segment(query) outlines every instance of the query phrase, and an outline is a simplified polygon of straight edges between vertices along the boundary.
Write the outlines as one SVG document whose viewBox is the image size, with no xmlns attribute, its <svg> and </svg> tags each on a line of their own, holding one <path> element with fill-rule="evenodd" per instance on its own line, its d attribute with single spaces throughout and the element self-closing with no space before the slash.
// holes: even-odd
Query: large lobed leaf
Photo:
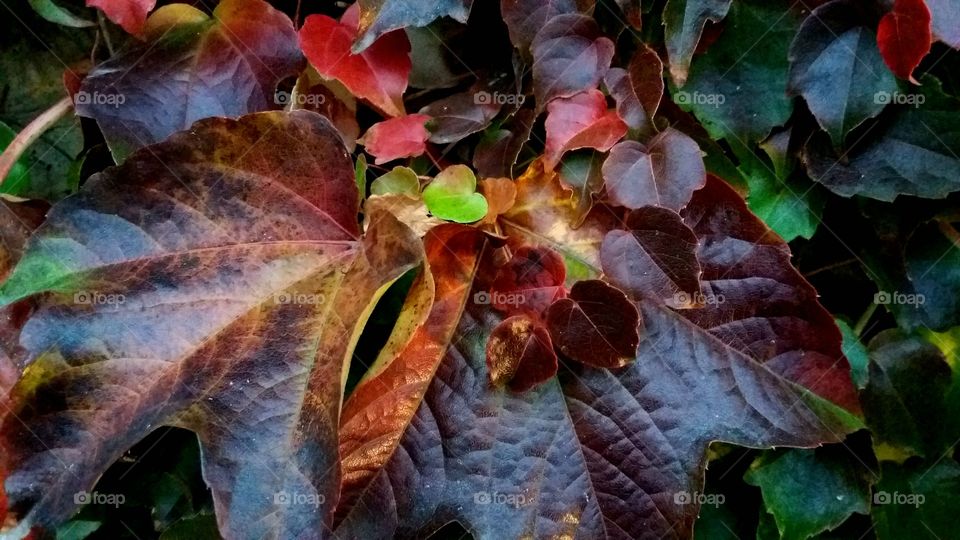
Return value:
<svg viewBox="0 0 960 540">
<path fill-rule="evenodd" d="M 29 354 L 24 374 L 12 392 L 12 408 L 0 428 L 3 479 L 17 538 L 34 526 L 50 528 L 78 510 L 75 493 L 91 490 L 99 475 L 133 444 L 161 425 L 181 426 L 197 432 L 203 451 L 204 477 L 211 488 L 221 533 L 233 537 L 274 537 L 323 536 L 331 521 L 339 490 L 338 428 L 343 368 L 374 301 L 391 281 L 418 264 L 423 252 L 415 235 L 389 215 L 377 214 L 362 239 L 356 222 L 358 194 L 351 162 L 336 130 L 322 117 L 307 111 L 204 120 L 163 142 L 135 153 L 122 167 L 109 169 L 90 180 L 79 194 L 60 203 L 29 242 L 20 263 L 0 290 L 5 303 L 29 296 L 37 299 L 40 307 L 24 327 L 19 341 Z"/>
</svg>

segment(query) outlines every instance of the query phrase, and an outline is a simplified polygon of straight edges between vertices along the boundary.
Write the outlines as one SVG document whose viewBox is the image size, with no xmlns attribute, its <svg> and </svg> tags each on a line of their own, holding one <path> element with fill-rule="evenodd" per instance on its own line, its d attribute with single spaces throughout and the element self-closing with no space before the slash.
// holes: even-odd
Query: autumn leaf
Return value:
<svg viewBox="0 0 960 540">
<path fill-rule="evenodd" d="M 627 127 L 614 110 L 607 110 L 605 97 L 599 90 L 593 89 L 567 98 L 560 98 L 553 101 L 547 106 L 548 114 L 545 124 L 546 138 L 544 163 L 547 170 L 552 171 L 560 161 L 561 156 L 567 151 L 582 148 L 593 148 L 603 151 L 608 150 L 626 134 Z"/>
<path fill-rule="evenodd" d="M 105 14 L 107 18 L 121 27 L 127 32 L 134 35 L 140 35 L 148 14 L 155 6 L 157 0 L 87 0 L 86 6 L 98 8 Z"/>
<path fill-rule="evenodd" d="M 881 18 L 877 31 L 877 41 L 881 56 L 886 64 L 894 74 L 915 84 L 919 84 L 913 77 L 913 72 L 930 49 L 931 42 L 931 14 L 923 0 L 896 0 L 892 10 Z"/>
<path fill-rule="evenodd" d="M 491 124 L 501 109 L 501 105 L 485 98 L 490 95 L 481 90 L 469 90 L 436 101 L 422 108 L 419 113 L 432 117 L 429 125 L 430 133 L 430 141 L 437 144 L 445 144 L 458 141 L 471 134 L 482 130 Z"/>
<path fill-rule="evenodd" d="M 538 31 L 545 26 L 548 21 L 561 14 L 575 14 L 579 12 L 576 0 L 552 0 L 545 2 L 541 0 L 500 0 L 500 9 L 504 22 L 508 28 L 511 42 L 518 48 L 526 52 Z"/>
<path fill-rule="evenodd" d="M 523 392 L 531 389 L 553 377 L 557 371 L 557 358 L 550 335 L 545 327 L 535 320 L 524 315 L 516 315 L 503 320 L 493 331 L 488 340 L 486 350 L 486 360 L 490 375 L 491 383 L 496 386 L 508 386 L 513 392 Z"/>
<path fill-rule="evenodd" d="M 421 114 L 412 114 L 389 119 L 375 124 L 370 127 L 359 142 L 365 147 L 366 151 L 376 157 L 375 164 L 381 164 L 401 158 L 418 156 L 426 152 L 426 142 L 430 136 L 425 126 L 431 117 Z"/>
<path fill-rule="evenodd" d="M 645 133 L 652 130 L 652 120 L 658 108 L 664 91 L 663 74 L 663 64 L 656 52 L 645 43 L 641 43 L 626 69 L 611 66 L 604 77 L 605 86 L 616 101 L 618 114 L 631 129 Z"/>
<path fill-rule="evenodd" d="M 121 167 L 109 169 L 89 181 L 80 194 L 54 207 L 0 293 L 5 304 L 26 297 L 39 298 L 40 306 L 24 327 L 20 340 L 30 356 L 24 375 L 12 391 L 14 412 L 0 428 L 6 494 L 15 513 L 15 537 L 35 526 L 51 528 L 77 510 L 73 493 L 91 491 L 97 479 L 124 451 L 160 425 L 180 425 L 199 434 L 205 477 L 213 495 L 220 531 L 227 536 L 297 536 L 328 528 L 339 490 L 337 439 L 342 375 L 370 306 L 389 283 L 419 263 L 422 254 L 418 239 L 391 216 L 383 215 L 359 238 L 353 166 L 332 126 L 318 114 L 300 111 L 200 121 L 189 130 L 135 154 Z M 277 492 L 310 495 L 319 505 L 302 515 L 277 506 Z"/>
<path fill-rule="evenodd" d="M 525 107 L 516 112 L 508 121 L 501 126 L 493 130 L 487 130 L 479 142 L 474 152 L 473 165 L 479 175 L 483 177 L 506 177 L 515 178 L 514 169 L 519 153 L 530 137 L 533 125 L 536 119 L 536 113 L 532 107 Z"/>
<path fill-rule="evenodd" d="M 596 88 L 609 67 L 614 53 L 614 43 L 602 35 L 594 19 L 580 14 L 561 14 L 553 17 L 538 30 L 532 43 L 534 88 L 538 110 L 544 110 L 554 98 L 568 98 L 576 94 Z"/>
<path fill-rule="evenodd" d="M 556 301 L 566 295 L 565 287 L 566 271 L 562 257 L 551 249 L 543 247 L 522 246 L 514 252 L 512 257 L 504 266 L 499 269 L 491 285 L 491 304 L 497 309 L 507 314 L 520 313 L 528 313 L 535 317 L 539 317 L 543 313 Z"/>
<path fill-rule="evenodd" d="M 486 223 L 495 223 L 497 217 L 511 209 L 515 203 L 516 197 L 516 186 L 514 182 L 508 178 L 486 178 L 478 182 L 478 190 L 488 202 L 488 212 L 481 222 Z"/>
<path fill-rule="evenodd" d="M 462 23 L 466 23 L 474 0 L 359 0 L 355 5 L 359 6 L 359 36 L 354 47 L 354 52 L 361 52 L 369 48 L 382 36 L 392 31 L 409 27 L 422 27 L 441 17 L 450 17 Z"/>
<path fill-rule="evenodd" d="M 725 17 L 733 0 L 669 0 L 664 8 L 663 19 L 664 31 L 671 78 L 677 86 L 682 87 L 686 81 L 691 60 L 699 42 L 705 25 L 709 21 L 718 22 Z"/>
</svg>

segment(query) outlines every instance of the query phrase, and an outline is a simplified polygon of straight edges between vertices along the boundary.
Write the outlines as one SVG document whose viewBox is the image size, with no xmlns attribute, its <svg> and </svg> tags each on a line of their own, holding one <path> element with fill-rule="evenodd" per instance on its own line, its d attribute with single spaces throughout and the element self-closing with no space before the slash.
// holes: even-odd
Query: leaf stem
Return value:
<svg viewBox="0 0 960 540">
<path fill-rule="evenodd" d="M 54 124 L 69 113 L 74 106 L 70 97 L 65 97 L 42 113 L 21 130 L 0 156 L 0 185 L 4 181 L 12 168 L 27 149 L 45 132 Z"/>
<path fill-rule="evenodd" d="M 862 334 L 865 329 L 867 324 L 874 314 L 878 306 L 876 302 L 871 302 L 857 321 L 853 329 L 854 332 L 857 337 L 862 337 Z"/>
</svg>

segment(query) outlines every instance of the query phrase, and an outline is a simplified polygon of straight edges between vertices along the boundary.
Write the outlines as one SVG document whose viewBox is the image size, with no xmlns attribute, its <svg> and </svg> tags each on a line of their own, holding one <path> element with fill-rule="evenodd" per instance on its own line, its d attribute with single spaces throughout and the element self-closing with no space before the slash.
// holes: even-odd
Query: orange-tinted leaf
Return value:
<svg viewBox="0 0 960 540">
<path fill-rule="evenodd" d="M 558 360 L 547 329 L 538 322 L 526 316 L 520 315 L 504 319 L 492 332 L 488 340 L 486 350 L 486 359 L 491 383 L 496 386 L 508 386 L 513 392 L 524 392 L 553 377 L 557 373 Z"/>
<path fill-rule="evenodd" d="M 300 31 L 300 45 L 307 58 L 321 76 L 339 80 L 358 97 L 365 99 L 389 116 L 400 116 L 404 114 L 402 95 L 407 87 L 409 74 L 412 66 L 410 58 L 410 42 L 403 31 L 395 31 L 384 34 L 359 54 L 352 54 L 351 47 L 357 36 L 359 5 L 354 3 L 344 14 L 339 22 L 325 15 L 312 15 L 307 17 Z"/>
<path fill-rule="evenodd" d="M 156 0 L 87 0 L 86 6 L 98 8 L 103 11 L 107 18 L 121 27 L 127 32 L 134 35 L 140 35 L 148 14 L 156 4 Z"/>
<path fill-rule="evenodd" d="M 547 106 L 548 114 L 545 124 L 546 139 L 544 163 L 547 170 L 552 172 L 566 151 L 581 148 L 592 148 L 606 152 L 626 134 L 627 126 L 614 110 L 607 110 L 605 96 L 598 90 L 592 89 L 568 98 L 555 99 Z"/>
<path fill-rule="evenodd" d="M 430 136 L 424 124 L 429 121 L 431 117 L 421 114 L 412 114 L 382 121 L 371 126 L 360 141 L 364 146 L 367 152 L 376 157 L 375 163 L 382 164 L 399 158 L 419 156 L 426 151 L 426 142 Z"/>
<path fill-rule="evenodd" d="M 932 42 L 931 27 L 931 14 L 923 0 L 895 0 L 893 10 L 883 16 L 877 28 L 877 43 L 884 61 L 894 74 L 903 79 L 907 79 L 914 83 L 919 84 L 913 77 L 912 73 L 929 51 Z"/>
<path fill-rule="evenodd" d="M 557 300 L 565 295 L 566 271 L 562 257 L 550 248 L 542 247 L 521 246 L 514 253 L 510 261 L 498 271 L 492 285 L 491 302 L 494 307 L 508 314 L 522 312 L 538 316 Z"/>
<path fill-rule="evenodd" d="M 419 238 L 390 215 L 375 216 L 363 239 L 358 237 L 356 185 L 351 161 L 330 122 L 313 112 L 297 111 L 204 120 L 89 180 L 79 194 L 55 205 L 0 293 L 5 302 L 32 295 L 40 304 L 20 335 L 30 361 L 13 393 L 13 413 L 0 427 L 0 454 L 10 508 L 16 512 L 15 537 L 35 526 L 49 529 L 78 510 L 74 493 L 91 490 L 99 477 L 122 453 L 160 425 L 175 425 L 198 433 L 205 479 L 211 488 L 221 534 L 227 537 L 300 537 L 328 528 L 339 490 L 337 439 L 343 368 L 374 301 L 390 283 L 423 259 Z M 316 503 L 286 507 L 284 493 Z"/>
<path fill-rule="evenodd" d="M 538 110 L 543 110 L 553 99 L 569 97 L 596 88 L 610 66 L 614 53 L 614 43 L 603 35 L 593 17 L 574 13 L 554 16 L 539 29 L 532 43 L 534 90 Z"/>
<path fill-rule="evenodd" d="M 381 195 L 372 195 L 365 201 L 364 208 L 365 221 L 364 226 L 365 231 L 370 225 L 370 218 L 382 211 L 390 213 L 416 233 L 418 236 L 422 236 L 432 229 L 447 222 L 430 215 L 428 210 L 422 198 L 396 193 Z"/>
<path fill-rule="evenodd" d="M 601 249 L 601 260 L 604 272 L 610 281 L 635 298 L 643 297 L 678 308 L 687 308 L 699 303 L 698 299 L 701 293 L 699 280 L 700 268 L 696 256 L 698 241 L 692 230 L 684 224 L 680 216 L 672 210 L 650 206 L 632 211 L 626 217 L 623 230 L 615 230 L 608 233 L 604 239 Z"/>
<path fill-rule="evenodd" d="M 639 342 L 641 322 L 638 310 L 623 292 L 600 280 L 579 281 L 571 288 L 570 297 L 558 300 L 547 311 L 547 324 L 552 338 L 558 349 L 566 356 L 581 363 L 600 368 L 620 368 L 635 360 Z"/>
<path fill-rule="evenodd" d="M 515 203 L 517 190 L 514 182 L 508 178 L 486 178 L 478 182 L 478 191 L 485 197 L 488 202 L 488 212 L 482 221 L 484 223 L 494 223 L 498 216 L 510 210 Z"/>
</svg>

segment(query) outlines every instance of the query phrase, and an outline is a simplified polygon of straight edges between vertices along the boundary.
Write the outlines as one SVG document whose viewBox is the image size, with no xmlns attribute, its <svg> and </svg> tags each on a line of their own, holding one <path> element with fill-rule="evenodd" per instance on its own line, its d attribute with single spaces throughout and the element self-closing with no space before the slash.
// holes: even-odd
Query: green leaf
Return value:
<svg viewBox="0 0 960 540">
<path fill-rule="evenodd" d="M 854 330 L 850 327 L 848 323 L 840 319 L 836 319 L 836 322 L 841 331 L 843 338 L 843 342 L 842 349 L 851 366 L 851 375 L 854 382 L 859 389 L 863 389 L 867 385 L 869 356 L 866 346 L 862 343 Z"/>
<path fill-rule="evenodd" d="M 398 166 L 374 180 L 371 186 L 371 194 L 376 195 L 401 194 L 416 198 L 420 197 L 420 183 L 418 175 L 409 167 Z"/>
<path fill-rule="evenodd" d="M 880 481 L 873 495 L 874 506 L 871 515 L 878 540 L 939 540 L 957 537 L 957 518 L 960 514 L 960 466 L 953 460 L 940 460 L 933 465 L 915 460 L 905 465 L 882 463 Z"/>
<path fill-rule="evenodd" d="M 664 8 L 663 16 L 664 32 L 664 38 L 668 55 L 670 75 L 675 84 L 682 87 L 687 79 L 691 59 L 697 47 L 704 27 L 707 21 L 717 22 L 725 18 L 733 0 L 669 0 Z"/>
<path fill-rule="evenodd" d="M 355 162 L 355 180 L 358 188 L 359 202 L 362 203 L 367 194 L 367 182 L 366 178 L 368 167 L 366 155 L 362 153 L 360 153 Z"/>
<path fill-rule="evenodd" d="M 767 510 L 774 518 L 782 540 L 804 540 L 815 534 L 835 528 L 854 513 L 869 514 L 870 503 L 868 473 L 845 446 L 839 445 L 812 450 L 790 450 L 766 452 L 754 462 L 744 478 L 750 484 L 760 487 Z"/>
<path fill-rule="evenodd" d="M 483 195 L 476 192 L 477 182 L 475 175 L 469 167 L 462 165 L 454 165 L 440 172 L 423 191 L 423 199 L 431 213 L 439 218 L 460 223 L 470 223 L 480 220 L 486 215 L 488 208 L 487 202 Z"/>
<path fill-rule="evenodd" d="M 89 27 L 96 25 L 93 21 L 87 20 L 77 16 L 56 4 L 53 0 L 29 0 L 30 6 L 42 17 L 48 21 L 61 25 L 78 28 Z"/>
<path fill-rule="evenodd" d="M 56 535 L 56 540 L 82 540 L 87 538 L 99 529 L 102 523 L 99 521 L 76 519 L 67 522 L 57 528 Z"/>
</svg>

